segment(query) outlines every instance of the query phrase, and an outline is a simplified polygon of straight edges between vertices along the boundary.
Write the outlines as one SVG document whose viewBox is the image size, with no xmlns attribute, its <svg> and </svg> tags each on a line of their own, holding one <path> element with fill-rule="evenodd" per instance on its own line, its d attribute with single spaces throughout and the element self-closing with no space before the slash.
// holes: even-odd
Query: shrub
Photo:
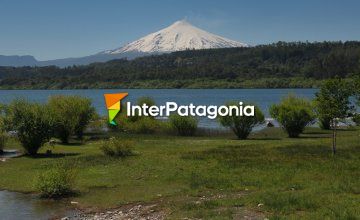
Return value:
<svg viewBox="0 0 360 220">
<path fill-rule="evenodd" d="M 321 129 L 328 130 L 331 128 L 331 121 L 332 119 L 328 117 L 323 116 L 319 116 L 319 125 Z"/>
<path fill-rule="evenodd" d="M 314 115 L 312 104 L 308 101 L 306 99 L 298 98 L 292 95 L 290 95 L 285 98 L 283 98 L 280 104 L 275 104 L 270 107 L 270 112 L 271 116 L 277 120 L 282 126 L 285 130 L 288 133 L 289 137 L 298 137 L 300 133 L 302 133 L 305 127 L 315 119 L 315 113 Z"/>
<path fill-rule="evenodd" d="M 7 139 L 7 135 L 3 132 L 0 132 L 0 154 L 4 152 L 3 151 L 5 147 Z"/>
<path fill-rule="evenodd" d="M 2 117 L 0 117 L 0 154 L 3 153 L 3 150 L 5 147 L 7 139 L 7 134 L 6 136 L 4 124 Z"/>
<path fill-rule="evenodd" d="M 96 111 L 91 105 L 90 99 L 77 96 L 68 96 L 58 95 L 50 97 L 49 102 L 49 106 L 53 117 L 55 121 L 55 135 L 64 143 L 68 143 L 70 136 L 76 134 L 80 138 L 82 138 L 84 130 L 89 123 L 92 118 L 96 115 Z"/>
<path fill-rule="evenodd" d="M 169 120 L 169 121 L 173 129 L 174 128 L 180 136 L 193 136 L 195 133 L 197 129 L 198 123 L 197 119 L 195 117 L 187 116 L 181 116 L 177 114 L 170 115 Z"/>
<path fill-rule="evenodd" d="M 140 134 L 151 134 L 156 132 L 159 128 L 159 121 L 151 117 L 138 117 L 137 116 L 135 121 L 134 119 L 135 117 L 128 117 L 124 114 L 120 114 L 115 120 L 116 120 L 117 126 L 109 126 L 113 129 L 116 129 L 124 132 Z"/>
<path fill-rule="evenodd" d="M 63 163 L 57 163 L 55 167 L 51 168 L 43 173 L 39 175 L 36 181 L 35 186 L 38 191 L 40 191 L 42 197 L 51 198 L 56 198 L 63 197 L 69 195 L 73 193 L 73 187 L 75 183 L 76 175 L 75 165 L 62 162 Z"/>
<path fill-rule="evenodd" d="M 100 149 L 105 155 L 113 157 L 125 157 L 129 156 L 134 155 L 133 148 L 133 142 L 132 142 L 128 140 L 123 140 L 119 138 L 118 138 L 113 137 L 108 140 L 103 142 L 100 148 Z"/>
<path fill-rule="evenodd" d="M 255 115 L 253 116 L 236 116 L 235 112 L 233 112 L 232 116 L 220 116 L 219 119 L 221 125 L 227 127 L 231 128 L 231 129 L 236 135 L 239 139 L 246 139 L 251 132 L 254 127 L 263 123 L 264 123 L 264 116 L 260 109 L 256 106 L 255 107 Z M 228 106 L 233 105 L 235 106 L 239 104 L 236 102 L 230 102 L 226 105 Z"/>
<path fill-rule="evenodd" d="M 354 113 L 352 120 L 353 118 L 354 123 L 359 126 L 360 124 L 360 113 L 356 113 L 355 115 Z"/>
<path fill-rule="evenodd" d="M 6 117 L 5 119 L 9 129 L 17 131 L 17 136 L 23 147 L 26 153 L 30 155 L 36 155 L 38 151 L 50 138 L 52 134 L 53 122 L 47 106 L 42 104 L 34 103 L 29 102 L 25 100 L 18 99 L 11 102 L 7 108 L 6 113 Z"/>
<path fill-rule="evenodd" d="M 155 133 L 158 128 L 158 121 L 154 119 L 147 117 L 143 117 L 138 120 L 138 121 L 134 123 L 130 123 L 128 127 L 128 131 L 132 133 L 145 134 L 150 134 Z"/>
</svg>

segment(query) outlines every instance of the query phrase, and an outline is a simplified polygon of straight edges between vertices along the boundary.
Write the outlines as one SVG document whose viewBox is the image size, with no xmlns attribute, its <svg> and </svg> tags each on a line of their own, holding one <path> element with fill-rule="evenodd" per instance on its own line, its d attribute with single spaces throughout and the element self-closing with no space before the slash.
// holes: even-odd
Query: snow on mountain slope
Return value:
<svg viewBox="0 0 360 220">
<path fill-rule="evenodd" d="M 65 67 L 75 65 L 85 65 L 96 62 L 105 62 L 110 60 L 126 58 L 131 59 L 142 56 L 145 56 L 153 54 L 158 54 L 189 49 L 227 48 L 228 47 L 247 47 L 248 45 L 213 34 L 200 29 L 190 24 L 185 19 L 174 23 L 168 27 L 139 39 L 120 48 L 113 50 L 109 50 L 83 57 L 58 59 L 43 61 L 38 61 L 34 58 L 30 56 L 0 56 L 0 66 L 44 66 L 55 65 L 61 67 Z"/>
<path fill-rule="evenodd" d="M 117 49 L 113 50 L 104 51 L 103 54 L 117 54 L 127 52 L 134 52 L 157 53 L 179 51 L 189 49 L 202 49 L 217 48 L 240 47 L 247 47 L 248 45 L 213 34 L 200 29 L 192 25 L 185 20 L 181 20 L 174 23 L 168 27 L 163 29 L 159 31 L 148 35 Z"/>
</svg>

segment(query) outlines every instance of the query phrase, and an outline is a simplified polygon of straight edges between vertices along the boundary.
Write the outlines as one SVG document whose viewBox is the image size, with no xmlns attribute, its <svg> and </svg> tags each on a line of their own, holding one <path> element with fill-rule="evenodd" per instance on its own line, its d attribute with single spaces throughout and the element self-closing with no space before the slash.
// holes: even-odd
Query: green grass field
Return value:
<svg viewBox="0 0 360 220">
<path fill-rule="evenodd" d="M 280 129 L 270 128 L 251 135 L 250 140 L 237 140 L 231 135 L 221 135 L 189 137 L 117 134 L 124 138 L 133 140 L 136 144 L 135 148 L 137 155 L 121 159 L 108 158 L 99 151 L 100 141 L 90 140 L 84 144 L 55 145 L 51 158 L 41 154 L 38 158 L 22 157 L 11 159 L 5 162 L 0 162 L 0 189 L 27 192 L 35 192 L 34 181 L 39 174 L 61 160 L 76 162 L 78 176 L 76 184 L 77 195 L 70 200 L 79 202 L 80 206 L 102 209 L 116 207 L 129 203 L 155 203 L 166 212 L 169 219 L 178 218 L 228 219 L 247 216 L 272 219 L 283 218 L 326 219 L 359 219 L 360 212 L 360 128 L 351 128 L 340 131 L 338 137 L 338 155 L 332 156 L 330 133 L 316 128 L 309 128 L 300 138 L 290 139 Z M 19 148 L 19 144 L 13 140 L 8 144 L 8 148 Z M 53 148 L 46 146 L 41 152 Z"/>
</svg>

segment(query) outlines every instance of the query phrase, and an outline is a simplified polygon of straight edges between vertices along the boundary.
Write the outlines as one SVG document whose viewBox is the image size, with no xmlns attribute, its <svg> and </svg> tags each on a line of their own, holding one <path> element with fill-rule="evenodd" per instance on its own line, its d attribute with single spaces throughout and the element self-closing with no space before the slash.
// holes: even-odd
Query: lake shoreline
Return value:
<svg viewBox="0 0 360 220">
<path fill-rule="evenodd" d="M 123 100 L 126 102 L 136 103 L 140 97 L 151 97 L 155 101 L 157 105 L 162 105 L 169 101 L 174 102 L 180 105 L 187 105 L 191 103 L 195 105 L 222 105 L 229 101 L 237 100 L 257 104 L 264 113 L 267 119 L 269 116 L 268 109 L 272 104 L 280 102 L 281 99 L 291 93 L 308 99 L 312 99 L 317 91 L 317 89 L 108 89 L 104 90 L 100 89 L 91 90 L 78 90 L 0 90 L 0 103 L 7 104 L 13 100 L 19 98 L 23 98 L 40 103 L 44 103 L 48 100 L 50 96 L 57 95 L 77 95 L 90 98 L 98 114 L 104 116 L 108 114 L 104 100 L 104 93 L 112 93 L 127 92 L 129 95 Z M 199 118 L 199 127 L 207 127 L 218 128 L 220 127 L 217 121 L 204 118 Z"/>
</svg>

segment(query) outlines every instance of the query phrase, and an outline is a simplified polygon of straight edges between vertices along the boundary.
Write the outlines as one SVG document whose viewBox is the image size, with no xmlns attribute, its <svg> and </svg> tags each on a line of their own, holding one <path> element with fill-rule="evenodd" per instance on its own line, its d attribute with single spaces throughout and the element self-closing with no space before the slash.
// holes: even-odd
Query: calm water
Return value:
<svg viewBox="0 0 360 220">
<path fill-rule="evenodd" d="M 0 90 L 0 103 L 8 103 L 15 98 L 22 97 L 39 102 L 46 102 L 49 96 L 58 94 L 71 95 L 79 95 L 91 98 L 94 106 L 101 115 L 107 115 L 103 95 L 105 93 L 111 93 L 128 92 L 129 94 L 125 101 L 135 102 L 139 97 L 146 96 L 153 97 L 158 105 L 163 104 L 168 101 L 174 101 L 180 104 L 209 105 L 220 105 L 230 100 L 242 101 L 255 103 L 260 107 L 267 117 L 269 118 L 268 109 L 271 104 L 279 102 L 281 98 L 290 93 L 311 99 L 313 98 L 316 91 L 316 89 L 126 89 L 122 90 Z M 199 126 L 206 127 L 218 127 L 216 120 L 212 120 L 205 118 L 200 118 Z"/>
<path fill-rule="evenodd" d="M 30 220 L 47 219 L 57 217 L 61 217 L 71 215 L 76 213 L 73 211 L 69 204 L 64 204 L 64 202 L 54 201 L 48 201 L 39 199 L 37 196 L 12 192 L 4 191 L 0 191 L 0 219 L 6 220 L 10 220 L 14 219 L 19 220 Z"/>
</svg>

